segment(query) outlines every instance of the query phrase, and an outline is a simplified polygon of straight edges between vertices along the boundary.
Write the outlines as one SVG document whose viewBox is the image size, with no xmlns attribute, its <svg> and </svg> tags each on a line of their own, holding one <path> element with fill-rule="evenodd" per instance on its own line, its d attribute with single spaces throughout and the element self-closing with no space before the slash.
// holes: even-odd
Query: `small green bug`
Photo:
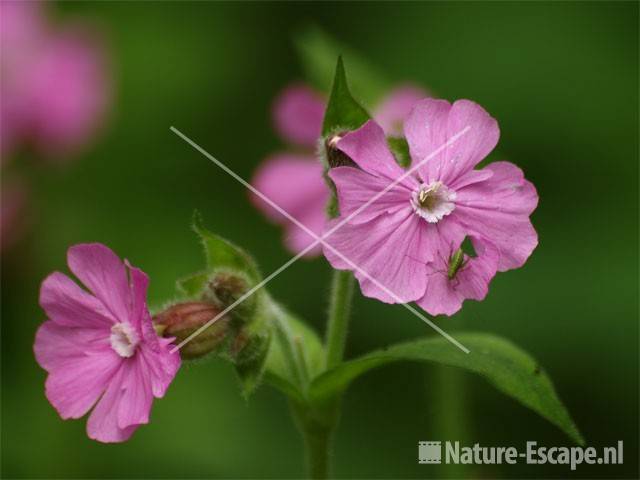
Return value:
<svg viewBox="0 0 640 480">
<path fill-rule="evenodd" d="M 468 259 L 465 259 L 465 255 L 462 249 L 460 248 L 451 255 L 450 255 L 448 263 L 447 276 L 449 280 L 454 279 L 459 271 L 467 265 Z"/>
<path fill-rule="evenodd" d="M 448 266 L 446 270 L 436 270 L 427 275 L 432 275 L 435 273 L 440 273 L 447 276 L 448 281 L 456 280 L 456 275 L 467 266 L 470 257 L 465 258 L 465 254 L 461 247 L 448 257 L 448 261 L 441 257 L 442 262 Z M 417 259 L 407 255 L 411 259 L 418 262 L 423 263 L 423 262 Z"/>
</svg>

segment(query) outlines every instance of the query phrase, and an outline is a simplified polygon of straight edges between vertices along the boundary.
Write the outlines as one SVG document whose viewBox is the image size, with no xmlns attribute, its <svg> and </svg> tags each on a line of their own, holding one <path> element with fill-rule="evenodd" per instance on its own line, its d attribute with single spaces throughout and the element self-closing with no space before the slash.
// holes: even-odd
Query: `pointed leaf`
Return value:
<svg viewBox="0 0 640 480">
<path fill-rule="evenodd" d="M 204 246 L 207 264 L 208 268 L 212 270 L 217 269 L 239 270 L 245 273 L 255 283 L 259 282 L 261 277 L 256 264 L 252 258 L 245 252 L 241 248 L 209 231 L 203 224 L 202 218 L 199 212 L 195 212 L 193 220 L 193 228 L 200 238 Z"/>
<path fill-rule="evenodd" d="M 352 97 L 348 85 L 342 57 L 338 57 L 332 90 L 325 113 L 322 132 L 323 136 L 325 136 L 337 129 L 355 130 L 365 123 L 370 117 L 366 110 Z"/>
<path fill-rule="evenodd" d="M 443 337 L 428 338 L 396 345 L 346 362 L 339 366 L 322 374 L 313 381 L 310 391 L 311 399 L 320 403 L 334 397 L 336 393 L 343 391 L 354 379 L 373 368 L 393 362 L 405 360 L 416 361 L 426 361 L 458 367 L 481 375 L 502 392 L 533 410 L 565 432 L 568 436 L 578 443 L 583 444 L 584 440 L 563 404 L 558 397 L 550 379 L 533 358 L 509 341 L 493 335 L 478 333 L 459 333 L 455 337 L 471 351 L 467 355 Z"/>
</svg>

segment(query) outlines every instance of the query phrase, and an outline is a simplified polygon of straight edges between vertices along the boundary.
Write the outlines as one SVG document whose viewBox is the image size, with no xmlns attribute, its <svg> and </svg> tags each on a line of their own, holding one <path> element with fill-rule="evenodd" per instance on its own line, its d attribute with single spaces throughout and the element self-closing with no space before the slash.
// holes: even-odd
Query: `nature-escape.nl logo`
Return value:
<svg viewBox="0 0 640 480">
<path fill-rule="evenodd" d="M 418 463 L 423 464 L 517 464 L 520 460 L 529 465 L 542 464 L 550 464 L 569 465 L 571 470 L 575 470 L 577 466 L 583 463 L 591 465 L 595 464 L 614 465 L 623 463 L 623 441 L 618 441 L 617 446 L 603 447 L 600 452 L 594 447 L 552 447 L 538 446 L 537 441 L 527 441 L 525 451 L 520 451 L 515 447 L 505 447 L 481 446 L 478 442 L 471 447 L 461 446 L 459 441 L 452 442 L 448 441 L 444 442 L 444 453 L 442 441 L 419 441 L 418 446 Z"/>
</svg>

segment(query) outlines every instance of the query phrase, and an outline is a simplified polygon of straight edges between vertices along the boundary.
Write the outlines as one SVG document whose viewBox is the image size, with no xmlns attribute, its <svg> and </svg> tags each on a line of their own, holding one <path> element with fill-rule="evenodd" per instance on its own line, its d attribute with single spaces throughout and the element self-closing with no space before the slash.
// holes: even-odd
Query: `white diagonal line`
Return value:
<svg viewBox="0 0 640 480">
<path fill-rule="evenodd" d="M 234 178 L 315 239 L 315 241 L 247 292 L 215 317 L 206 323 L 175 347 L 172 352 L 179 349 L 200 333 L 283 271 L 313 248 L 319 243 L 328 248 L 357 271 L 384 291 L 395 300 L 463 351 L 469 354 L 469 350 L 430 320 L 415 309 L 401 300 L 397 295 L 332 246 L 323 241 L 379 198 L 410 175 L 432 158 L 453 143 L 470 129 L 469 125 L 455 135 L 424 159 L 388 185 L 385 189 L 378 193 L 320 237 L 237 174 L 173 126 L 169 129 L 180 137 Z"/>
</svg>

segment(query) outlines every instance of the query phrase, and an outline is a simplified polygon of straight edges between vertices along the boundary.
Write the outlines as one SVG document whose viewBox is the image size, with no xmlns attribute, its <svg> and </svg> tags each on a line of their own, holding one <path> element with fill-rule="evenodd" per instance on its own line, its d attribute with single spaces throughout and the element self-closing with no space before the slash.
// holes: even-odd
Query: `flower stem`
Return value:
<svg viewBox="0 0 640 480">
<path fill-rule="evenodd" d="M 304 432 L 304 438 L 306 454 L 307 470 L 310 479 L 327 479 L 329 474 L 330 432 L 325 430 L 316 430 L 307 428 Z"/>
<path fill-rule="evenodd" d="M 326 368 L 328 369 L 341 363 L 344 353 L 354 286 L 354 278 L 350 271 L 342 271 L 336 270 L 333 276 L 327 332 L 326 343 Z"/>
<path fill-rule="evenodd" d="M 329 477 L 332 434 L 337 424 L 340 402 L 338 398 L 319 406 L 313 406 L 308 404 L 292 401 L 290 405 L 293 417 L 303 436 L 304 440 L 308 477 L 312 479 L 325 479 Z"/>
</svg>

